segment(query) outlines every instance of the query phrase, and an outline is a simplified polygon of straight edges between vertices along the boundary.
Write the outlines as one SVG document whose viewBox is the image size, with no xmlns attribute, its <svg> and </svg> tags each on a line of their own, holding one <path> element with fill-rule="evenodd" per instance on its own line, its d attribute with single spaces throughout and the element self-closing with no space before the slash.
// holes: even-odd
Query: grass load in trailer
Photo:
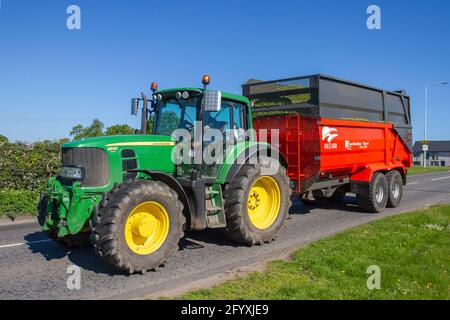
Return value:
<svg viewBox="0 0 450 320">
<path fill-rule="evenodd" d="M 325 198 L 343 198 L 347 192 L 355 193 L 359 205 L 363 210 L 371 212 L 381 212 L 386 206 L 395 207 L 400 204 L 406 179 L 407 169 L 412 166 L 412 132 L 410 110 L 410 98 L 402 91 L 387 91 L 323 75 L 310 76 L 270 81 L 249 80 L 243 87 L 243 93 L 253 104 L 253 121 L 255 129 L 279 129 L 280 152 L 285 158 L 288 164 L 287 173 L 294 187 L 294 193 L 300 195 L 302 199 L 309 202 Z"/>
</svg>

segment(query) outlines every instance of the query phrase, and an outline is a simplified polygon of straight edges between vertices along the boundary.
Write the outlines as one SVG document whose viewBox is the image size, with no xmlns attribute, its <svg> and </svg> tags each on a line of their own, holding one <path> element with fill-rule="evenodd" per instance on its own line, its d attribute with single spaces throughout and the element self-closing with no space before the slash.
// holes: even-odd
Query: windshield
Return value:
<svg viewBox="0 0 450 320">
<path fill-rule="evenodd" d="M 200 110 L 199 105 L 200 99 L 198 98 L 191 98 L 186 100 L 182 99 L 176 99 L 174 98 L 161 101 L 157 106 L 155 116 L 154 134 L 159 135 L 171 135 L 175 129 L 186 129 L 191 131 L 197 118 L 197 110 Z"/>
</svg>

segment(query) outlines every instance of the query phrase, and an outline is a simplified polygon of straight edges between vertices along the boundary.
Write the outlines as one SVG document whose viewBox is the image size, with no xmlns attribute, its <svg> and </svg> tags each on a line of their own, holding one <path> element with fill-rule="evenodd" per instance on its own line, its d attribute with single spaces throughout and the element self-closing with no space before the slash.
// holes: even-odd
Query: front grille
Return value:
<svg viewBox="0 0 450 320">
<path fill-rule="evenodd" d="M 83 181 L 81 181 L 81 185 L 85 187 L 100 187 L 108 184 L 109 172 L 108 156 L 104 150 L 96 148 L 62 148 L 62 165 L 75 165 L 84 167 L 85 171 L 85 177 Z"/>
</svg>

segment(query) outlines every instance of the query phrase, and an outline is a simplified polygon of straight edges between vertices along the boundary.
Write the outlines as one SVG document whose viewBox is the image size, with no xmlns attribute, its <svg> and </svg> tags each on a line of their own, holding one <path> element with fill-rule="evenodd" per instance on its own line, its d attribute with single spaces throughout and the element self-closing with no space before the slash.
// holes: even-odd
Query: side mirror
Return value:
<svg viewBox="0 0 450 320">
<path fill-rule="evenodd" d="M 220 91 L 212 90 L 205 90 L 202 102 L 202 107 L 205 111 L 216 112 L 221 111 L 222 96 Z"/>
<path fill-rule="evenodd" d="M 134 97 L 131 101 L 131 115 L 135 115 L 135 117 L 138 113 L 139 103 L 139 99 L 135 98 Z"/>
</svg>

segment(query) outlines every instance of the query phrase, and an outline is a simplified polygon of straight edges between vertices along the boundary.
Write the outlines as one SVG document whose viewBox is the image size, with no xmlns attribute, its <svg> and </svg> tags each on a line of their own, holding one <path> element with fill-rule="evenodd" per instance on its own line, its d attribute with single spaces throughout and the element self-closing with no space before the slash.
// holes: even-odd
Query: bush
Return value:
<svg viewBox="0 0 450 320">
<path fill-rule="evenodd" d="M 67 140 L 63 140 L 54 142 L 48 141 L 37 142 L 32 144 L 21 142 L 11 143 L 7 141 L 0 143 L 0 190 L 4 189 L 9 190 L 22 190 L 39 191 L 44 188 L 49 177 L 57 175 L 60 167 L 61 157 L 60 146 Z"/>
<path fill-rule="evenodd" d="M 36 209 L 39 198 L 39 193 L 34 191 L 24 190 L 0 190 L 0 217 L 7 216 L 14 218 L 17 216 L 30 214 L 37 215 L 37 209 Z"/>
<path fill-rule="evenodd" d="M 57 142 L 46 141 L 31 143 L 18 142 L 12 143 L 5 139 L 0 139 L 0 217 L 8 216 L 13 219 L 17 216 L 31 214 L 36 215 L 36 207 L 39 196 L 39 192 L 45 188 L 47 182 L 50 177 L 58 174 L 60 166 L 60 146 L 67 140 L 55 141 Z"/>
</svg>

